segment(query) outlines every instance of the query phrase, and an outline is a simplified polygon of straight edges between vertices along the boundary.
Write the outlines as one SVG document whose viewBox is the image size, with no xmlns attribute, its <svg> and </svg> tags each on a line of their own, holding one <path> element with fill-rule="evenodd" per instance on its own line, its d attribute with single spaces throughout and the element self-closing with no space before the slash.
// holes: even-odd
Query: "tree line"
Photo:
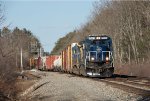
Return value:
<svg viewBox="0 0 150 101">
<path fill-rule="evenodd" d="M 94 9 L 88 22 L 80 27 L 81 28 L 77 30 L 68 34 L 64 37 L 59 39 L 54 49 L 56 51 L 59 51 L 59 49 L 57 50 L 56 47 L 60 47 L 61 49 L 60 45 L 62 45 L 62 47 L 66 47 L 66 43 L 65 45 L 64 43 L 76 41 L 80 41 L 87 36 L 91 34 L 99 35 L 103 35 L 104 34 L 109 36 L 113 39 L 114 53 L 115 60 L 116 60 L 118 64 L 122 64 L 134 62 L 139 63 L 142 61 L 146 61 L 149 57 L 150 45 L 150 2 L 148 1 L 96 1 L 96 2 L 92 4 L 94 5 Z M 68 36 L 70 36 L 73 38 L 68 38 Z"/>
<path fill-rule="evenodd" d="M 3 94 L 7 97 L 11 98 L 15 98 L 17 93 L 16 94 L 17 88 L 15 85 L 16 79 L 18 75 L 21 71 L 20 62 L 21 62 L 20 57 L 21 59 L 21 50 L 22 48 L 23 60 L 23 68 L 26 69 L 29 67 L 29 58 L 33 56 L 35 53 L 33 54 L 31 51 L 31 42 L 37 42 L 39 47 L 41 45 L 39 40 L 34 36 L 32 32 L 24 28 L 25 29 L 20 29 L 17 27 L 12 30 L 11 30 L 6 27 L 4 27 L 0 32 L 0 95 L 1 93 Z"/>
</svg>

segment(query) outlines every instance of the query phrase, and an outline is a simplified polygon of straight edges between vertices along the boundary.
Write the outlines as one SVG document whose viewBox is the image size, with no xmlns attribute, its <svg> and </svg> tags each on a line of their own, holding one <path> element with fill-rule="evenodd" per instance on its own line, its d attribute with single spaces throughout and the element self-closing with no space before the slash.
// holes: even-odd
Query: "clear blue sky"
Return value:
<svg viewBox="0 0 150 101">
<path fill-rule="evenodd" d="M 31 30 L 35 36 L 36 35 L 39 38 L 44 48 L 44 50 L 50 52 L 53 48 L 55 44 L 55 43 L 59 38 L 64 36 L 69 32 L 80 27 L 80 26 L 88 21 L 88 19 L 90 16 L 93 9 L 92 3 L 93 5 L 94 0 L 52 0 L 26 0 L 3 0 L 4 6 L 5 4 L 5 8 L 6 14 L 5 12 L 6 20 L 4 24 L 5 25 L 7 25 L 11 23 L 10 27 L 11 29 L 15 27 L 24 28 Z"/>
</svg>

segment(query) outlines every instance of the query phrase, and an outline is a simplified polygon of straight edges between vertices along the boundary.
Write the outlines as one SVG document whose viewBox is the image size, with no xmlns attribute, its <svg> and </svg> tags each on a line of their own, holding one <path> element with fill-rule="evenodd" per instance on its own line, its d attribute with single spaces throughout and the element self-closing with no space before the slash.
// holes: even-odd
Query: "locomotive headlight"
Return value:
<svg viewBox="0 0 150 101">
<path fill-rule="evenodd" d="M 91 60 L 94 61 L 96 59 L 93 57 L 91 57 Z"/>
<path fill-rule="evenodd" d="M 110 60 L 109 59 L 109 57 L 106 57 L 106 61 Z"/>
<path fill-rule="evenodd" d="M 100 39 L 100 37 L 96 37 L 96 39 Z"/>
</svg>

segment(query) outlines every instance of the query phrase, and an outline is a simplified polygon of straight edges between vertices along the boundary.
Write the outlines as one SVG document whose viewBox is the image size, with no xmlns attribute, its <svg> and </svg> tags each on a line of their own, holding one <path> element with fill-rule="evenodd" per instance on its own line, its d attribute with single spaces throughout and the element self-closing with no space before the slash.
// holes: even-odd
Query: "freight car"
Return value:
<svg viewBox="0 0 150 101">
<path fill-rule="evenodd" d="M 52 70 L 56 71 L 60 71 L 61 69 L 61 63 L 62 65 L 61 61 L 62 62 L 61 56 L 58 55 L 57 57 L 59 57 L 55 60 L 54 61 L 53 66 L 54 64 L 54 69 Z"/>
<path fill-rule="evenodd" d="M 33 58 L 33 57 L 29 59 L 30 69 L 37 68 L 38 70 L 38 63 L 39 65 L 38 61 L 40 61 L 39 58 Z"/>
<path fill-rule="evenodd" d="M 53 71 L 54 69 L 54 61 L 58 59 L 59 57 L 59 55 L 51 55 L 47 57 L 46 62 L 46 70 L 50 70 Z"/>
<path fill-rule="evenodd" d="M 61 58 L 58 58 L 61 56 L 59 55 L 51 55 L 49 56 L 44 56 L 40 57 L 40 56 L 36 58 L 30 58 L 29 60 L 30 64 L 29 62 L 30 65 L 30 68 L 35 68 L 39 70 L 54 70 L 54 66 L 55 68 L 56 66 L 60 68 L 61 67 L 57 65 L 62 64 L 60 63 L 60 59 L 58 62 L 57 60 L 56 63 L 54 61 Z M 59 64 L 58 63 L 59 61 Z"/>
<path fill-rule="evenodd" d="M 73 73 L 80 75 L 95 77 L 110 77 L 112 76 L 114 71 L 113 60 L 113 53 L 112 40 L 110 37 L 106 36 L 96 36 L 92 35 L 94 36 L 89 36 L 80 42 L 78 43 L 73 43 L 67 47 L 61 52 L 62 62 L 61 70 L 66 72 Z"/>
<path fill-rule="evenodd" d="M 39 56 L 37 60 L 37 64 L 36 68 L 40 70 L 45 70 L 46 68 L 46 61 L 47 57 L 45 56 L 41 57 Z"/>
<path fill-rule="evenodd" d="M 36 63 L 35 65 L 36 62 L 34 58 L 31 58 L 30 57 L 29 62 L 30 69 L 35 68 L 35 67 Z"/>
</svg>

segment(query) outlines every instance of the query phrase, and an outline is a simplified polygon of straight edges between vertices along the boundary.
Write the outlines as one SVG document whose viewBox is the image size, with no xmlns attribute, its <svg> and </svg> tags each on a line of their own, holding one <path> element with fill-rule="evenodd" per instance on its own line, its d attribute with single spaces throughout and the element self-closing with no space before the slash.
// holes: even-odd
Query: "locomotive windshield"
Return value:
<svg viewBox="0 0 150 101">
<path fill-rule="evenodd" d="M 92 45 L 96 45 L 99 46 L 103 45 L 107 45 L 107 42 L 104 40 L 93 40 L 92 43 Z"/>
<path fill-rule="evenodd" d="M 112 50 L 112 40 L 108 37 L 90 37 L 85 40 L 86 44 L 87 50 L 94 51 L 101 50 L 102 49 L 106 51 L 106 50 L 109 51 L 107 50 Z"/>
<path fill-rule="evenodd" d="M 111 47 L 111 43 L 110 40 L 92 40 L 91 45 L 94 46 L 101 46 L 99 47 L 103 46 L 107 46 L 109 48 Z"/>
</svg>

